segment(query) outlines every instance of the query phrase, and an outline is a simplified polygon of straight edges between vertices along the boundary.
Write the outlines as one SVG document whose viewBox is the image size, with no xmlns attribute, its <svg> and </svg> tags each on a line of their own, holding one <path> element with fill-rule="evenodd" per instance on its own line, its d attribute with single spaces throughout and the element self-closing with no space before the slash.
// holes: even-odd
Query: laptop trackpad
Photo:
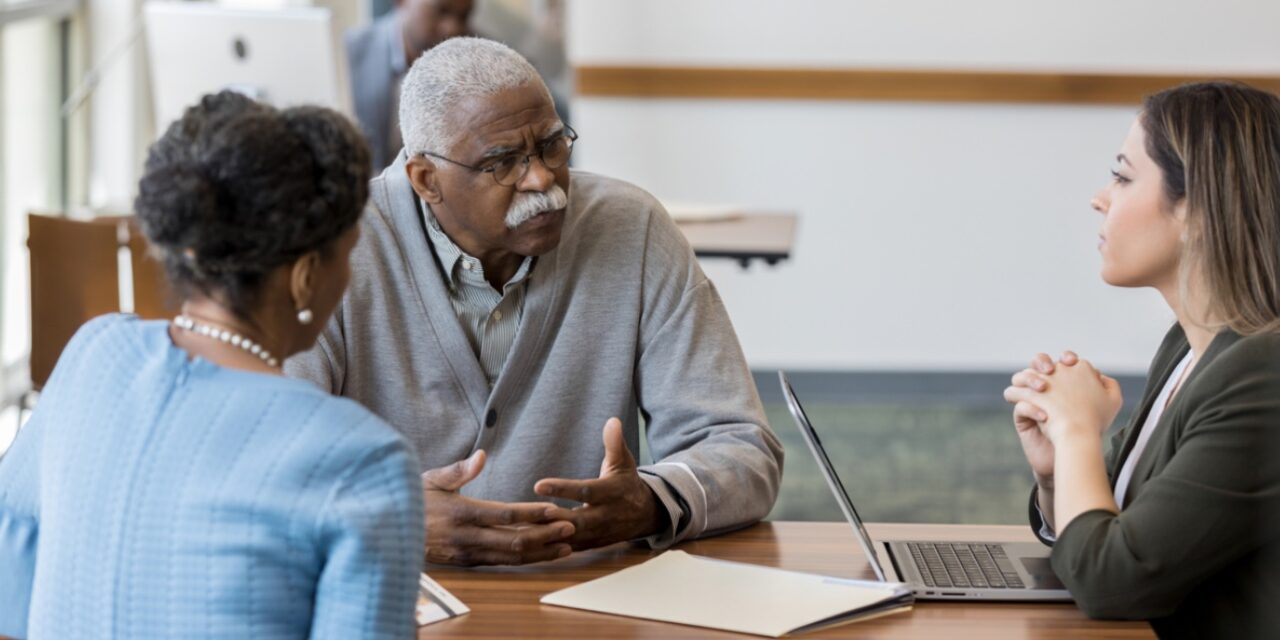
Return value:
<svg viewBox="0 0 1280 640">
<path fill-rule="evenodd" d="M 1051 567 L 1050 560 L 1045 557 L 1022 557 L 1020 560 L 1025 570 L 1032 578 L 1031 588 L 1038 589 L 1065 589 L 1065 586 L 1056 576 Z"/>
</svg>

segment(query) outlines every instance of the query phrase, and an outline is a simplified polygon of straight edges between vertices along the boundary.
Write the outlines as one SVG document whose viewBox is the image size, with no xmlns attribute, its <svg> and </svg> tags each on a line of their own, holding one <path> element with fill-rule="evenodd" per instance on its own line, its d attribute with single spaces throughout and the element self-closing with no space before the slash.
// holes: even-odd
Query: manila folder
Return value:
<svg viewBox="0 0 1280 640">
<path fill-rule="evenodd" d="M 604 613 L 775 637 L 837 625 L 910 609 L 913 596 L 903 584 L 843 579 L 690 555 L 682 551 L 669 551 L 641 564 L 543 596 L 541 603 Z"/>
</svg>

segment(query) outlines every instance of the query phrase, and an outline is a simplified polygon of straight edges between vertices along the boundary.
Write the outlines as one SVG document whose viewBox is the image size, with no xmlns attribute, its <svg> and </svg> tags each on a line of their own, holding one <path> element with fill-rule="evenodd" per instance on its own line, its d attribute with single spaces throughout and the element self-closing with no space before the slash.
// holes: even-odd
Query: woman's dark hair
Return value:
<svg viewBox="0 0 1280 640">
<path fill-rule="evenodd" d="M 367 200 L 370 160 L 367 144 L 349 120 L 332 110 L 318 107 L 300 107 L 278 110 L 228 90 L 206 96 L 189 109 L 150 148 L 134 209 L 143 231 L 162 260 L 172 285 L 184 299 L 196 291 L 219 300 L 238 313 L 246 313 L 253 305 L 266 274 L 312 251 L 328 251 L 338 237 L 356 224 Z"/>
<path fill-rule="evenodd" d="M 1146 98 L 1140 120 L 1146 133 L 1146 151 L 1161 169 L 1166 200 L 1173 205 L 1185 200 L 1188 232 L 1181 277 L 1184 294 L 1193 267 L 1209 295 L 1206 309 L 1190 311 L 1245 335 L 1280 332 L 1280 96 L 1233 82 L 1205 82 L 1176 87 Z"/>
</svg>

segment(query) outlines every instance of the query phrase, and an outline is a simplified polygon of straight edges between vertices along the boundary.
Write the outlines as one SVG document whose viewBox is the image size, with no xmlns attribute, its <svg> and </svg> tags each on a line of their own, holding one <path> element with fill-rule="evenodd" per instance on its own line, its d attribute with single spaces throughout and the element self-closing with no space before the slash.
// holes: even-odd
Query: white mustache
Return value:
<svg viewBox="0 0 1280 640">
<path fill-rule="evenodd" d="M 553 184 L 546 192 L 517 192 L 505 216 L 505 225 L 512 230 L 541 213 L 561 209 L 567 205 L 567 196 L 564 190 L 558 185 Z"/>
</svg>

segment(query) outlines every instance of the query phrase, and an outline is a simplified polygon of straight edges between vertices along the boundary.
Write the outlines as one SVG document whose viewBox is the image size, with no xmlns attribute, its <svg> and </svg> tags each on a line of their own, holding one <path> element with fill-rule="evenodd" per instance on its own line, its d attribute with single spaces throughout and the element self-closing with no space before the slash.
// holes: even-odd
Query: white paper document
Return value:
<svg viewBox="0 0 1280 640">
<path fill-rule="evenodd" d="M 689 555 L 682 551 L 670 551 L 648 561 L 601 578 L 548 594 L 541 599 L 541 603 L 599 612 L 774 637 L 857 621 L 910 609 L 913 598 L 904 584 L 843 579 Z"/>
<path fill-rule="evenodd" d="M 420 577 L 420 587 L 415 614 L 418 626 L 423 626 L 465 614 L 470 612 L 469 608 L 440 585 L 423 573 Z"/>
</svg>

